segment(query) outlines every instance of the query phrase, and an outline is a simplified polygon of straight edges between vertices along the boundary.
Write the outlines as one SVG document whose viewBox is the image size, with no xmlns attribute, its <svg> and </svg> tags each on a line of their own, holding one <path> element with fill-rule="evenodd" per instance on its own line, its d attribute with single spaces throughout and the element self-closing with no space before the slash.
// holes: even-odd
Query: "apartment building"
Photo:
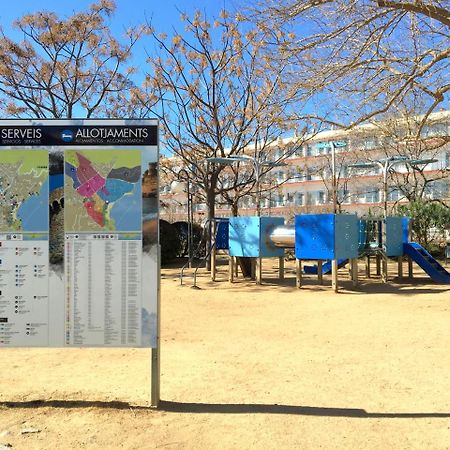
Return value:
<svg viewBox="0 0 450 450">
<path fill-rule="evenodd" d="M 386 191 L 388 211 L 392 209 L 397 203 L 407 201 L 408 192 L 423 190 L 423 195 L 428 198 L 450 201 L 450 110 L 432 113 L 422 130 L 420 140 L 408 138 L 409 133 L 400 131 L 403 126 L 411 131 L 411 124 L 396 122 L 395 126 L 384 123 L 380 125 L 366 124 L 350 130 L 327 130 L 315 133 L 305 140 L 294 137 L 279 140 L 271 144 L 264 154 L 258 154 L 258 161 L 277 161 L 283 164 L 272 168 L 262 177 L 260 182 L 261 214 L 283 216 L 289 218 L 298 213 L 310 213 L 329 212 L 333 210 L 333 157 L 335 170 L 337 207 L 339 211 L 362 214 L 380 214 L 384 207 L 384 197 Z M 161 217 L 171 221 L 186 219 L 186 194 L 173 194 L 169 183 L 162 183 L 160 197 L 165 208 L 161 209 Z M 255 192 L 239 200 L 239 215 L 252 215 L 256 213 Z M 231 215 L 231 208 L 218 199 L 215 213 L 219 218 Z M 194 198 L 193 209 L 195 218 L 200 221 L 206 212 L 206 206 Z M 386 163 L 389 170 L 384 184 L 383 168 Z M 431 182 L 423 183 L 424 177 Z M 359 167 L 365 162 L 368 167 Z"/>
</svg>

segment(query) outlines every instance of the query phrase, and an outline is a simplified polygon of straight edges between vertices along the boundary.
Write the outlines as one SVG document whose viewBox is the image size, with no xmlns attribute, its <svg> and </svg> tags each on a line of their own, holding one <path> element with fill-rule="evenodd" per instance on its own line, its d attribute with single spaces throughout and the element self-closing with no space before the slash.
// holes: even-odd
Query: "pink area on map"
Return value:
<svg viewBox="0 0 450 450">
<path fill-rule="evenodd" d="M 88 198 L 93 196 L 98 190 L 102 189 L 105 185 L 105 179 L 98 174 L 97 174 L 87 182 L 86 182 L 80 186 L 76 189 L 78 193 L 84 197 Z"/>
<path fill-rule="evenodd" d="M 79 165 L 77 169 L 77 177 L 81 184 L 87 183 L 94 177 L 99 174 L 92 166 L 91 161 L 81 154 L 77 152 L 76 155 L 78 159 Z"/>
</svg>

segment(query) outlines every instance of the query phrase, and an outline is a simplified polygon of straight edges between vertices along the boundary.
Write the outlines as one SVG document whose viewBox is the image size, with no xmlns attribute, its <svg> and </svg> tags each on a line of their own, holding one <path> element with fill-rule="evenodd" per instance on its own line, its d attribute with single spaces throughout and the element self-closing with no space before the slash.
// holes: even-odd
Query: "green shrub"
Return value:
<svg viewBox="0 0 450 450">
<path fill-rule="evenodd" d="M 181 242 L 179 234 L 176 227 L 168 222 L 160 219 L 160 234 L 161 256 L 161 263 L 164 264 L 176 258 L 179 253 L 181 249 Z"/>
<path fill-rule="evenodd" d="M 438 202 L 420 200 L 397 206 L 397 214 L 411 217 L 411 228 L 413 239 L 417 241 L 429 250 L 433 251 L 432 244 L 438 247 L 440 243 L 438 238 L 445 236 L 446 231 L 450 229 L 450 208 Z M 437 231 L 437 235 L 433 233 L 433 229 Z"/>
</svg>

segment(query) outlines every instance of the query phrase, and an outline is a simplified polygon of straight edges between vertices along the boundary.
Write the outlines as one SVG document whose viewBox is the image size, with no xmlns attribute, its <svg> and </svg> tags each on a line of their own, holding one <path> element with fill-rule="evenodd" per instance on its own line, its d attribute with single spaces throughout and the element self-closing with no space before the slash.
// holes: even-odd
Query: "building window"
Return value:
<svg viewBox="0 0 450 450">
<path fill-rule="evenodd" d="M 320 142 L 316 144 L 316 154 L 319 155 L 329 154 L 331 151 L 331 143 L 329 142 Z"/>
<path fill-rule="evenodd" d="M 293 156 L 296 157 L 303 157 L 305 154 L 304 147 L 300 146 L 298 147 L 296 147 L 293 153 Z"/>
<path fill-rule="evenodd" d="M 350 203 L 350 197 L 349 192 L 347 189 L 343 188 L 337 191 L 337 198 L 340 203 Z"/>
<path fill-rule="evenodd" d="M 424 126 L 422 134 L 426 137 L 444 136 L 448 136 L 449 132 L 449 128 L 448 124 L 444 123 L 435 123 L 437 124 L 433 124 Z"/>
<path fill-rule="evenodd" d="M 285 180 L 285 173 L 283 171 L 279 171 L 274 174 L 276 182 L 279 183 L 283 183 Z"/>
<path fill-rule="evenodd" d="M 242 207 L 245 208 L 251 208 L 255 205 L 254 204 L 252 197 L 248 196 L 246 196 L 242 198 L 241 203 Z"/>
<path fill-rule="evenodd" d="M 365 196 L 367 204 L 368 203 L 378 203 L 379 201 L 379 190 L 377 189 L 373 189 L 375 190 L 371 190 L 367 191 Z"/>
<path fill-rule="evenodd" d="M 294 203 L 294 194 L 292 193 L 286 193 L 285 196 L 285 204 L 290 205 Z"/>
<path fill-rule="evenodd" d="M 425 186 L 424 193 L 426 197 L 433 200 L 438 199 L 442 199 L 447 197 L 449 192 L 449 186 L 446 182 L 440 181 L 436 181 L 434 182 L 429 184 Z"/>
<path fill-rule="evenodd" d="M 276 193 L 275 194 L 271 194 L 269 198 L 269 203 L 270 207 L 277 207 L 284 206 L 284 197 L 282 194 Z"/>
<path fill-rule="evenodd" d="M 394 188 L 388 194 L 388 200 L 391 201 L 399 201 L 403 196 L 401 190 Z"/>
<path fill-rule="evenodd" d="M 284 206 L 284 198 L 283 194 L 276 194 L 274 199 L 275 205 L 273 206 L 277 207 L 281 207 Z"/>
<path fill-rule="evenodd" d="M 377 148 L 378 144 L 378 138 L 374 136 L 372 136 L 366 138 L 363 143 L 363 147 L 365 150 L 369 150 Z"/>
<path fill-rule="evenodd" d="M 365 192 L 361 191 L 357 191 L 354 195 L 355 201 L 355 203 L 365 203 L 366 201 L 366 199 Z"/>
<path fill-rule="evenodd" d="M 295 195 L 295 205 L 299 206 L 303 206 L 304 204 L 304 193 L 300 192 L 297 192 Z"/>
<path fill-rule="evenodd" d="M 293 175 L 293 182 L 297 182 L 304 181 L 305 179 L 305 173 L 298 167 L 297 166 L 294 170 Z"/>
<path fill-rule="evenodd" d="M 321 205 L 325 204 L 326 202 L 326 195 L 324 191 L 318 191 L 317 196 L 317 203 Z"/>
<path fill-rule="evenodd" d="M 341 140 L 339 141 L 335 141 L 333 142 L 335 149 L 336 153 L 342 152 L 347 150 L 348 144 L 348 140 Z"/>
<path fill-rule="evenodd" d="M 339 170 L 338 171 L 338 176 L 340 177 L 344 177 L 344 178 L 348 177 L 349 173 L 349 169 L 347 165 L 341 165 Z"/>
<path fill-rule="evenodd" d="M 351 144 L 353 149 L 368 150 L 370 150 L 378 147 L 379 143 L 379 138 L 375 136 L 360 136 L 353 139 L 352 138 Z"/>
</svg>

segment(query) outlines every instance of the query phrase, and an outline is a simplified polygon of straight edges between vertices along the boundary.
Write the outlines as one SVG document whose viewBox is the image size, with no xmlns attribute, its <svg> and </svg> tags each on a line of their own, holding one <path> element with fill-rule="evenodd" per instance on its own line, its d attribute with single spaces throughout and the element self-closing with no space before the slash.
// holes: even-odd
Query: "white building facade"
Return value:
<svg viewBox="0 0 450 450">
<path fill-rule="evenodd" d="M 431 114 L 426 126 L 421 129 L 421 139 L 410 139 L 407 134 L 392 136 L 381 127 L 374 125 L 363 125 L 350 130 L 330 130 L 319 132 L 302 141 L 295 137 L 274 142 L 265 153 L 257 156 L 262 161 L 282 161 L 284 165 L 272 168 L 261 180 L 261 215 L 284 216 L 289 219 L 299 213 L 333 212 L 333 152 L 335 156 L 336 195 L 338 211 L 352 213 L 382 215 L 385 190 L 387 191 L 388 211 L 392 211 L 399 202 L 406 202 L 411 195 L 432 199 L 438 199 L 448 204 L 450 199 L 450 110 Z M 164 207 L 161 211 L 161 217 L 169 221 L 186 220 L 186 196 L 182 194 L 173 195 L 170 189 L 170 182 L 161 188 L 160 196 Z M 387 187 L 383 185 L 382 170 L 377 166 L 362 169 L 357 167 L 358 163 L 385 162 L 387 158 L 398 159 L 390 168 Z M 252 215 L 256 213 L 255 196 L 253 192 L 239 200 L 239 215 Z M 193 196 L 193 209 L 195 218 L 200 221 L 206 213 L 206 207 Z M 216 217 L 224 217 L 231 215 L 231 208 L 221 202 L 218 197 L 216 207 Z"/>
</svg>

